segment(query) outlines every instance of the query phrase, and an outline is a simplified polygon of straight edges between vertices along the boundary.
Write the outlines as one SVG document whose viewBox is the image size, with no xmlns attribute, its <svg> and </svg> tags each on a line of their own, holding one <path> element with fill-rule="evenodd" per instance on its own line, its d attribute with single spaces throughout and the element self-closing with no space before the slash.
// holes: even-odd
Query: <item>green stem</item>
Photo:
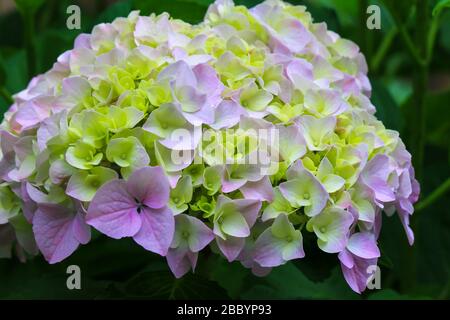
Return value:
<svg viewBox="0 0 450 320">
<path fill-rule="evenodd" d="M 430 26 L 430 27 L 427 38 L 427 57 L 426 57 L 428 64 L 432 58 L 433 54 L 434 47 L 437 34 L 438 31 L 441 23 L 441 15 L 442 11 L 440 11 L 432 20 Z"/>
<path fill-rule="evenodd" d="M 14 102 L 12 97 L 8 90 L 4 87 L 0 87 L 0 95 L 10 106 Z"/>
<path fill-rule="evenodd" d="M 426 60 L 421 57 L 419 52 L 413 42 L 410 36 L 397 11 L 386 3 L 397 27 L 401 37 L 409 52 L 417 65 L 426 65 Z M 419 17 L 422 14 L 418 13 L 418 14 Z M 424 2 L 428 2 L 427 0 L 422 1 Z M 421 23 L 419 20 L 419 27 Z M 425 11 L 428 12 L 428 10 Z"/>
<path fill-rule="evenodd" d="M 398 33 L 398 29 L 394 27 L 388 33 L 383 39 L 383 40 L 373 58 L 371 68 L 374 73 L 377 73 L 379 67 L 395 38 Z"/>
<path fill-rule="evenodd" d="M 426 208 L 435 202 L 442 196 L 446 194 L 450 189 L 450 178 L 446 178 L 448 179 L 443 183 L 429 195 L 423 200 L 419 202 L 416 206 L 415 211 L 420 211 Z"/>
</svg>

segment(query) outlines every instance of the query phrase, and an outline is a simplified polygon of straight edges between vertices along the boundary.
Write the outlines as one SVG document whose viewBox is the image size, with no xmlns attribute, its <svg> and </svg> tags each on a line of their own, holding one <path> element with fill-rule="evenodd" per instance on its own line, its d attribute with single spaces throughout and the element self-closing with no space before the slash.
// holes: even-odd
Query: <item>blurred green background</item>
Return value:
<svg viewBox="0 0 450 320">
<path fill-rule="evenodd" d="M 450 166 L 450 0 L 290 0 L 291 3 L 306 5 L 316 22 L 325 21 L 330 29 L 356 42 L 366 56 L 369 66 L 369 75 L 373 88 L 372 101 L 377 108 L 377 115 L 388 128 L 398 130 L 413 155 L 414 163 L 422 188 L 421 198 L 412 220 L 416 241 L 414 247 L 409 247 L 398 217 L 384 219 L 380 242 L 383 257 L 380 259 L 382 290 L 368 290 L 361 296 L 352 292 L 343 280 L 336 256 L 320 252 L 305 238 L 306 258 L 277 268 L 266 278 L 256 278 L 238 263 L 229 264 L 219 257 L 206 253 L 200 257 L 197 272 L 176 281 L 170 273 L 163 259 L 142 249 L 130 240 L 114 240 L 96 236 L 89 245 L 80 247 L 68 260 L 56 265 L 48 265 L 40 256 L 24 264 L 14 260 L 0 260 L 0 298 L 38 298 L 61 299 L 84 298 L 126 298 L 195 299 L 224 298 L 257 299 L 262 298 L 287 299 L 448 299 L 450 295 L 450 211 L 449 206 Z M 75 37 L 82 32 L 90 32 L 95 24 L 112 21 L 115 17 L 128 15 L 131 10 L 138 9 L 144 14 L 167 11 L 174 17 L 193 23 L 200 22 L 211 0 L 126 0 L 122 1 L 92 0 L 0 0 L 0 114 L 7 110 L 11 94 L 24 89 L 33 75 L 44 72 L 50 68 L 60 53 L 72 48 Z M 66 287 L 66 267 L 73 264 L 79 265 L 82 273 L 82 290 L 69 291 Z M 67 7 L 75 3 L 81 7 L 81 30 L 66 29 Z M 381 7 L 381 30 L 366 29 L 367 7 L 373 3 Z M 235 4 L 256 5 L 260 0 L 235 0 Z"/>
</svg>

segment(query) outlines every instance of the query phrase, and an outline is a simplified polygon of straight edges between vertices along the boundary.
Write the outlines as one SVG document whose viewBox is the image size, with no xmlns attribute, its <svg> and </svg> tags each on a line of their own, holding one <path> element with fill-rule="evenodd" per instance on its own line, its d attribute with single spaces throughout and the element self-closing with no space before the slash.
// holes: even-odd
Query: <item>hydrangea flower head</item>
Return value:
<svg viewBox="0 0 450 320">
<path fill-rule="evenodd" d="M 295 259 L 308 259 L 308 252 L 303 249 L 304 234 L 311 233 L 319 251 L 334 255 L 341 265 L 344 277 L 354 291 L 363 292 L 368 281 L 367 267 L 376 264 L 380 254 L 377 244 L 383 214 L 399 216 L 411 245 L 414 239 L 409 221 L 420 192 L 409 155 L 397 132 L 385 128 L 375 115 L 375 108 L 370 101 L 371 90 L 365 58 L 354 43 L 327 29 L 326 23 L 315 23 L 305 7 L 291 5 L 278 0 L 268 0 L 250 9 L 234 5 L 231 0 L 217 0 L 208 10 L 202 23 L 191 25 L 166 14 L 141 16 L 135 11 L 110 23 L 97 25 L 91 33 L 78 36 L 73 49 L 61 54 L 50 70 L 32 79 L 27 88 L 17 94 L 0 127 L 0 257 L 10 257 L 13 246 L 21 259 L 41 253 L 50 264 L 59 262 L 90 241 L 91 227 L 113 239 L 128 237 L 147 250 L 165 257 L 175 276 L 180 277 L 196 267 L 200 252 L 210 247 L 229 261 L 237 260 L 258 275 L 265 275 L 273 268 Z"/>
</svg>

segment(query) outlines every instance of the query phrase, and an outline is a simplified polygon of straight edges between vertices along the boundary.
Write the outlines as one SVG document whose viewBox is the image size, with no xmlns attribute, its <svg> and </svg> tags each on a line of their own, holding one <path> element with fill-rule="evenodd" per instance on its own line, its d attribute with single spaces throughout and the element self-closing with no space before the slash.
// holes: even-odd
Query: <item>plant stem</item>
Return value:
<svg viewBox="0 0 450 320">
<path fill-rule="evenodd" d="M 372 64 L 371 66 L 372 72 L 377 73 L 381 63 L 383 60 L 393 41 L 398 33 L 398 29 L 395 27 L 393 27 L 384 38 L 382 42 L 374 56 L 372 60 Z"/>
<path fill-rule="evenodd" d="M 0 95 L 10 106 L 14 102 L 12 97 L 8 90 L 5 87 L 1 86 L 0 89 Z"/>
<path fill-rule="evenodd" d="M 388 5 L 387 5 L 393 18 L 403 41 L 416 64 L 421 65 L 426 65 L 426 60 L 421 57 L 412 40 L 406 28 L 395 9 Z M 428 0 L 420 0 L 418 6 L 422 2 L 428 3 Z M 420 24 L 418 26 L 422 25 L 422 21 L 416 21 Z M 418 13 L 418 16 L 421 16 L 421 13 Z M 425 11 L 428 13 L 428 10 Z"/>
<path fill-rule="evenodd" d="M 443 183 L 436 189 L 423 200 L 419 202 L 416 206 L 416 212 L 424 209 L 429 206 L 435 202 L 442 196 L 446 194 L 450 189 L 450 178 L 446 178 L 448 179 Z"/>
<path fill-rule="evenodd" d="M 442 11 L 440 11 L 432 20 L 430 26 L 427 39 L 427 54 L 426 59 L 429 64 L 431 59 L 432 59 L 435 42 L 437 33 L 439 29 L 441 21 L 441 17 Z"/>
</svg>

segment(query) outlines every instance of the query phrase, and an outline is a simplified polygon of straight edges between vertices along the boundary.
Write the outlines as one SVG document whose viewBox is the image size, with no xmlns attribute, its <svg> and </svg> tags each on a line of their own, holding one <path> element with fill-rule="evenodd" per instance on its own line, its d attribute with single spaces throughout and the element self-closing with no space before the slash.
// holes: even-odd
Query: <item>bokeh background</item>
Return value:
<svg viewBox="0 0 450 320">
<path fill-rule="evenodd" d="M 377 115 L 388 128 L 398 130 L 412 154 L 422 189 L 421 197 L 412 220 L 416 241 L 414 247 L 409 247 L 397 216 L 384 219 L 380 242 L 382 257 L 379 262 L 381 269 L 381 290 L 368 290 L 361 296 L 350 291 L 342 276 L 336 255 L 322 253 L 314 247 L 313 241 L 305 241 L 306 258 L 280 267 L 264 278 L 257 278 L 237 262 L 230 264 L 216 255 L 202 254 L 197 271 L 178 280 L 172 276 L 163 259 L 139 247 L 131 240 L 113 240 L 97 235 L 89 245 L 80 247 L 69 259 L 56 265 L 48 265 L 40 255 L 24 264 L 16 260 L 0 260 L 0 299 L 39 299 L 110 298 L 209 299 L 213 298 L 258 299 L 450 299 L 450 81 L 450 0 L 288 0 L 292 3 L 306 5 L 316 21 L 325 21 L 330 29 L 356 42 L 367 58 L 370 78 L 373 87 L 372 100 L 377 109 Z M 32 76 L 47 71 L 62 52 L 72 48 L 75 37 L 81 32 L 90 32 L 95 24 L 112 21 L 115 17 L 128 15 L 131 10 L 138 9 L 143 14 L 169 12 L 172 16 L 193 23 L 201 21 L 211 0 L 78 0 L 0 0 L 0 119 L 10 104 L 11 95 L 25 88 Z M 73 264 L 80 266 L 82 274 L 82 290 L 68 290 L 66 286 L 66 267 Z M 72 4 L 80 5 L 81 13 L 81 30 L 68 30 L 66 26 L 67 7 Z M 370 3 L 381 7 L 381 30 L 366 29 L 367 7 Z M 235 4 L 256 5 L 260 0 L 235 0 Z"/>
</svg>

